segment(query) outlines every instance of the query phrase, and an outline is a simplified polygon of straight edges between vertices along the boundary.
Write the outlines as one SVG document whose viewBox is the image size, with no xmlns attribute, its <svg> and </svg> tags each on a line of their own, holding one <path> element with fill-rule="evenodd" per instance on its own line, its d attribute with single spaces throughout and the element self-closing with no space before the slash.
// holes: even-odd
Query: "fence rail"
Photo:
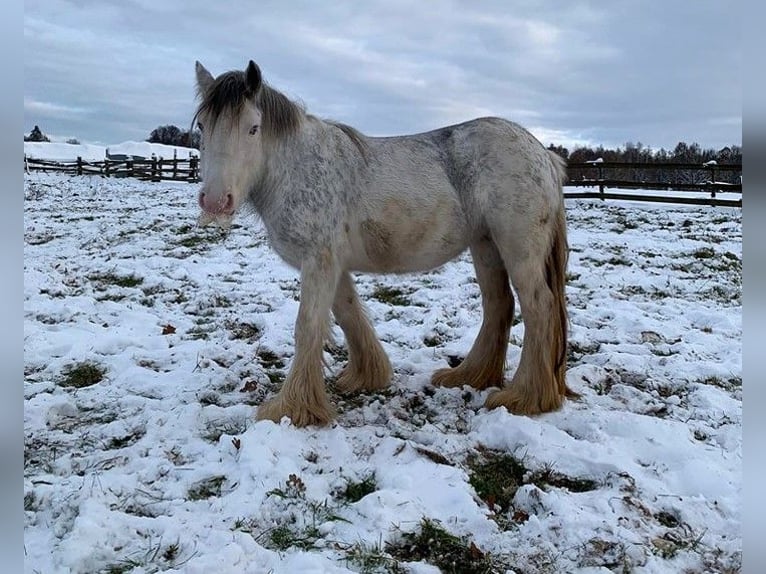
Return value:
<svg viewBox="0 0 766 574">
<path fill-rule="evenodd" d="M 191 157 L 187 159 L 154 157 L 146 159 L 107 159 L 100 161 L 87 161 L 79 157 L 73 160 L 63 161 L 56 161 L 25 157 L 24 162 L 25 171 L 59 172 L 74 175 L 100 175 L 110 177 L 132 177 L 148 181 L 156 181 L 169 180 L 195 182 L 199 181 L 199 158 Z"/>
<path fill-rule="evenodd" d="M 568 174 L 567 187 L 597 187 L 599 191 L 565 192 L 567 198 L 588 198 L 693 204 L 738 207 L 742 207 L 742 164 L 724 164 L 658 163 L 596 162 L 570 163 L 567 168 Z M 674 196 L 663 195 L 606 192 L 610 189 L 629 189 L 653 191 L 674 191 Z M 739 194 L 736 199 L 716 197 L 718 193 Z M 699 196 L 700 191 L 708 196 Z"/>
<path fill-rule="evenodd" d="M 594 188 L 593 191 L 565 191 L 565 198 L 595 198 L 603 200 L 626 200 L 737 207 L 742 207 L 742 164 L 636 163 L 624 162 L 587 162 L 568 164 L 568 188 Z M 178 181 L 198 182 L 200 178 L 198 156 L 186 159 L 153 157 L 149 159 L 106 159 L 102 161 L 86 161 L 80 158 L 68 161 L 55 161 L 24 157 L 25 171 L 53 171 L 79 175 L 99 175 L 113 177 L 132 177 L 149 181 L 173 180 Z M 673 196 L 665 194 L 608 192 L 608 189 L 624 190 L 669 191 L 674 192 Z M 736 199 L 716 197 L 718 193 L 740 194 Z"/>
</svg>

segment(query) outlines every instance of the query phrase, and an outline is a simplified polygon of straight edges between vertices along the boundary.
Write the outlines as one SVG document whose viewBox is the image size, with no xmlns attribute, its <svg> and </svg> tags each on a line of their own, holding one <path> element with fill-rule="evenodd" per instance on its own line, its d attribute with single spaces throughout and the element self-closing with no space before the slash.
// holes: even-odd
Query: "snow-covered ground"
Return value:
<svg viewBox="0 0 766 574">
<path fill-rule="evenodd" d="M 344 399 L 332 394 L 340 415 L 332 427 L 301 429 L 252 419 L 255 406 L 277 389 L 292 360 L 299 277 L 270 251 L 255 216 L 242 214 L 229 232 L 197 227 L 196 184 L 33 174 L 25 177 L 25 572 L 50 574 L 107 572 L 276 573 L 415 572 L 515 572 L 736 572 L 741 561 L 742 461 L 741 418 L 741 209 L 568 200 L 570 255 L 568 294 L 571 323 L 569 385 L 583 395 L 559 411 L 530 419 L 482 409 L 485 392 L 430 387 L 429 374 L 468 351 L 481 321 L 479 295 L 468 255 L 430 273 L 402 276 L 358 275 L 358 287 L 395 369 L 395 380 L 387 392 Z M 327 347 L 328 379 L 344 364 L 343 336 L 336 327 L 337 346 Z M 432 527 L 470 556 L 458 566 L 438 536 L 416 540 Z M 518 364 L 523 322 L 513 327 L 507 374 Z"/>
</svg>

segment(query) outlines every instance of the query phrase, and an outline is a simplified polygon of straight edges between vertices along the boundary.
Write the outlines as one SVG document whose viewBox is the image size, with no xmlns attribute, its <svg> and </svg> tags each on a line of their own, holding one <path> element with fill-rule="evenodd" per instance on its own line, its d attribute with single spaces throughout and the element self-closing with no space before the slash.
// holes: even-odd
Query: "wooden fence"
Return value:
<svg viewBox="0 0 766 574">
<path fill-rule="evenodd" d="M 742 164 L 716 164 L 602 162 L 597 162 L 573 163 L 568 164 L 568 176 L 567 187 L 594 188 L 594 191 L 585 191 L 565 192 L 567 198 L 591 198 L 659 202 L 742 207 Z M 623 190 L 634 190 L 673 192 L 672 195 L 667 194 L 608 192 L 609 188 Z M 731 196 L 727 198 L 716 197 L 721 193 Z M 732 193 L 739 197 L 731 198 Z"/>
<path fill-rule="evenodd" d="M 567 188 L 593 188 L 593 191 L 565 191 L 565 198 L 595 198 L 603 200 L 625 200 L 742 207 L 742 164 L 629 163 L 623 162 L 569 163 Z M 68 173 L 75 175 L 99 175 L 113 177 L 133 177 L 150 181 L 170 180 L 196 182 L 200 180 L 198 156 L 186 159 L 153 157 L 149 159 L 106 159 L 102 161 L 86 161 L 80 158 L 70 161 L 52 161 L 24 157 L 25 171 L 52 171 Z M 608 192 L 609 188 L 620 190 L 642 190 L 646 193 Z M 652 194 L 653 190 L 673 193 Z M 722 193 L 729 197 L 717 197 Z"/>
<path fill-rule="evenodd" d="M 66 161 L 55 161 L 24 157 L 24 171 L 60 172 L 75 175 L 98 175 L 110 177 L 132 177 L 148 181 L 174 180 L 179 181 L 198 182 L 200 178 L 199 173 L 199 157 L 192 157 L 185 159 L 180 159 L 176 157 L 169 159 L 154 156 L 147 159 L 107 159 L 99 161 L 87 161 L 79 157 L 74 160 Z"/>
</svg>

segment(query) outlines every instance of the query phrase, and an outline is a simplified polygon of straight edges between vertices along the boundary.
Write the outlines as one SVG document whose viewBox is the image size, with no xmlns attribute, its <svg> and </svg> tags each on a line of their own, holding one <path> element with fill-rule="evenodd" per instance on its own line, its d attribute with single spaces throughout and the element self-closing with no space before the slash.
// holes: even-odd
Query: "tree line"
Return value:
<svg viewBox="0 0 766 574">
<path fill-rule="evenodd" d="M 651 148 L 640 143 L 627 142 L 623 147 L 614 148 L 578 146 L 570 152 L 566 147 L 552 144 L 547 147 L 567 160 L 570 165 L 601 160 L 606 164 L 616 162 L 623 163 L 650 164 L 639 168 L 611 168 L 603 176 L 608 179 L 627 181 L 640 181 L 650 183 L 701 183 L 710 178 L 711 172 L 701 167 L 713 161 L 717 164 L 742 165 L 742 147 L 738 145 L 726 146 L 718 150 L 711 148 L 704 149 L 697 143 L 680 142 L 671 150 Z M 715 181 L 735 184 L 741 182 L 741 172 L 733 171 L 715 171 Z M 595 167 L 584 169 L 570 168 L 570 178 L 596 178 L 599 170 Z M 700 166 L 700 169 L 670 171 L 661 168 L 662 164 L 688 164 Z M 651 164 L 655 164 L 659 167 L 653 170 Z"/>
<path fill-rule="evenodd" d="M 577 146 L 571 153 L 566 147 L 552 144 L 547 147 L 569 161 L 569 163 L 579 163 L 591 161 L 601 158 L 605 162 L 656 163 L 680 163 L 701 164 L 713 161 L 723 164 L 742 164 L 742 149 L 740 145 L 726 146 L 718 150 L 711 148 L 703 149 L 697 142 L 690 144 L 681 141 L 671 151 L 664 148 L 654 149 L 641 143 L 628 142 L 622 147 L 614 148 Z"/>
</svg>

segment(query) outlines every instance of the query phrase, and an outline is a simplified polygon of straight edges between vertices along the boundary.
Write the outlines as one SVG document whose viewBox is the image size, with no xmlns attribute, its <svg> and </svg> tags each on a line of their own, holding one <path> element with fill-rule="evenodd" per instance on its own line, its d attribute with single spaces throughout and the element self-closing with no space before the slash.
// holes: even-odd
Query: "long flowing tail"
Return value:
<svg viewBox="0 0 766 574">
<path fill-rule="evenodd" d="M 568 260 L 568 246 L 563 194 L 563 189 L 560 200 L 556 210 L 550 251 L 546 261 L 546 278 L 547 284 L 554 297 L 554 307 L 552 320 L 554 324 L 554 338 L 551 350 L 555 376 L 559 389 L 560 394 L 570 398 L 576 398 L 580 395 L 566 385 L 568 330 L 569 321 L 567 309 L 565 288 L 566 284 L 566 271 Z M 552 166 L 556 180 L 561 188 L 566 180 L 566 161 L 556 153 L 550 152 Z"/>
</svg>

